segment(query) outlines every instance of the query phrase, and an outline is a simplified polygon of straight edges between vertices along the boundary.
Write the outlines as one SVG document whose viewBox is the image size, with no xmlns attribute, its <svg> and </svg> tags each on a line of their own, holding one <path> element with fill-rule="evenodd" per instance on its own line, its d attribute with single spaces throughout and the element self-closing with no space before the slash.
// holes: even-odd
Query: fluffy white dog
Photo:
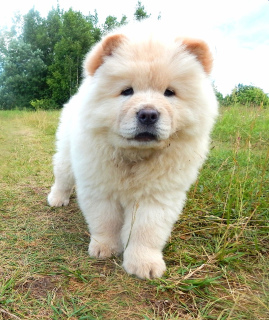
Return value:
<svg viewBox="0 0 269 320">
<path fill-rule="evenodd" d="M 89 253 L 91 257 L 104 258 L 123 252 L 123 266 L 127 272 L 142 278 L 161 277 L 166 268 L 162 254 L 162 250 L 183 207 L 188 189 L 195 180 L 208 152 L 210 139 L 210 132 L 217 114 L 217 102 L 209 78 L 212 65 L 212 56 L 206 43 L 201 40 L 172 36 L 168 33 L 153 33 L 142 28 L 129 29 L 128 27 L 105 36 L 87 56 L 84 65 L 85 75 L 84 80 L 78 92 L 64 107 L 57 133 L 57 152 L 54 157 L 54 168 L 55 182 L 47 199 L 51 206 L 68 205 L 70 195 L 75 184 L 79 204 L 88 224 L 91 236 L 89 247 Z"/>
</svg>

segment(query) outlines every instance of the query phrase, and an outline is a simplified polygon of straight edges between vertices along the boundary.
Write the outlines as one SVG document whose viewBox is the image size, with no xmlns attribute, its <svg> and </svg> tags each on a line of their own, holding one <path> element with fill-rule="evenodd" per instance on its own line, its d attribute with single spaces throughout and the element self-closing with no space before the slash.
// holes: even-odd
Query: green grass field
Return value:
<svg viewBox="0 0 269 320">
<path fill-rule="evenodd" d="M 163 278 L 154 280 L 140 280 L 125 273 L 121 266 L 122 257 L 105 260 L 91 259 L 87 253 L 89 235 L 74 195 L 69 206 L 64 208 L 50 208 L 45 200 L 53 180 L 51 160 L 54 150 L 54 138 L 59 112 L 0 111 L 0 310 L 0 319 L 147 319 L 187 319 L 237 319 L 269 319 L 269 110 L 246 108 L 235 106 L 222 109 L 213 136 L 211 153 L 200 174 L 198 181 L 190 190 L 184 212 L 174 229 L 164 251 L 167 270 Z"/>
</svg>

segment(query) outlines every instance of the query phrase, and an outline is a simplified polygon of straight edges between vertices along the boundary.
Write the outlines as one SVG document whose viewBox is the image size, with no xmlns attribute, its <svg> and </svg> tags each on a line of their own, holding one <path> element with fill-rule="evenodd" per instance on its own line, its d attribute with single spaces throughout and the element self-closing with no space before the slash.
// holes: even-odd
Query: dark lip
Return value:
<svg viewBox="0 0 269 320">
<path fill-rule="evenodd" d="M 134 140 L 141 142 L 148 142 L 152 141 L 157 140 L 157 136 L 149 132 L 144 132 L 137 134 L 134 138 Z"/>
</svg>

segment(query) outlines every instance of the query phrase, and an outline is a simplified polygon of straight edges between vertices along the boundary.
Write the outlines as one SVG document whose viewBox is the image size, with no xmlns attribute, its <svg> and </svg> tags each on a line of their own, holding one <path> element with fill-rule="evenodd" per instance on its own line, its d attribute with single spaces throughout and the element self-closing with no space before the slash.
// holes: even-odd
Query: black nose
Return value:
<svg viewBox="0 0 269 320">
<path fill-rule="evenodd" d="M 140 123 L 144 125 L 151 125 L 157 122 L 159 118 L 159 113 L 157 110 L 150 108 L 146 108 L 148 109 L 142 109 L 137 113 L 137 117 Z"/>
</svg>

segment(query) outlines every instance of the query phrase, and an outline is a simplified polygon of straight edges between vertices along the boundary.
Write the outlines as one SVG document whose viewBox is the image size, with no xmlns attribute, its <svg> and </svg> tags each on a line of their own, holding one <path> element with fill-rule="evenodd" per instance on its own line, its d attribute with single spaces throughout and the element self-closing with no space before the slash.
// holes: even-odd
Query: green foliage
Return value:
<svg viewBox="0 0 269 320">
<path fill-rule="evenodd" d="M 35 111 L 42 110 L 48 110 L 57 109 L 57 105 L 54 100 L 50 99 L 38 99 L 30 101 L 30 105 L 32 106 Z"/>
<path fill-rule="evenodd" d="M 49 67 L 49 74 L 47 80 L 47 82 L 52 93 L 52 97 L 54 101 L 59 104 L 62 104 L 68 100 L 77 90 L 82 78 L 82 72 L 81 68 L 84 57 L 90 48 L 95 42 L 95 40 L 92 34 L 93 27 L 92 23 L 88 22 L 80 12 L 75 12 L 71 9 L 62 15 L 62 24 L 59 31 L 60 39 L 56 44 L 54 48 L 54 54 L 52 63 Z"/>
<path fill-rule="evenodd" d="M 32 8 L 25 16 L 17 15 L 11 30 L 5 29 L 0 30 L 0 109 L 10 109 L 30 107 L 37 109 L 43 108 L 48 109 L 60 108 L 77 90 L 82 80 L 82 62 L 86 54 L 94 44 L 100 40 L 102 35 L 115 28 L 127 23 L 127 18 L 124 14 L 119 22 L 115 16 L 108 16 L 104 24 L 100 26 L 97 12 L 85 16 L 80 12 L 70 9 L 65 12 L 58 7 L 50 11 L 46 18 L 41 17 L 39 12 Z M 147 16 L 141 3 L 137 9 L 139 17 Z"/>
<path fill-rule="evenodd" d="M 239 84 L 236 89 L 234 95 L 238 102 L 243 105 L 252 106 L 256 106 L 269 105 L 269 97 L 264 93 L 262 89 L 252 86 L 251 85 L 247 86 L 240 84 Z"/>
<path fill-rule="evenodd" d="M 41 96 L 40 91 L 44 86 L 44 74 L 46 70 L 46 66 L 42 59 L 42 52 L 38 49 L 34 51 L 29 44 L 26 43 L 21 40 L 13 40 L 9 43 L 8 54 L 2 60 L 2 66 L 3 70 L 0 76 L 0 106 L 4 109 L 10 109 L 15 106 L 21 108 L 29 106 L 29 101 Z"/>
<path fill-rule="evenodd" d="M 236 105 L 234 104 L 240 105 L 258 107 L 265 107 L 269 106 L 269 97 L 265 92 L 264 94 L 263 90 L 257 87 L 250 85 L 246 85 L 240 84 L 234 88 L 231 94 L 224 97 L 223 96 L 222 94 L 215 89 L 216 95 L 220 104 L 220 105 L 225 106 Z"/>
<path fill-rule="evenodd" d="M 136 6 L 136 10 L 134 14 L 135 20 L 140 21 L 146 19 L 150 17 L 150 13 L 149 15 L 145 10 L 145 8 L 139 0 Z"/>
<path fill-rule="evenodd" d="M 46 29 L 44 27 L 45 23 L 45 19 L 41 18 L 40 13 L 33 8 L 23 17 L 23 32 L 21 37 L 24 42 L 30 44 L 33 50 L 41 49 L 44 53 L 46 46 L 47 48 L 47 41 L 48 41 Z"/>
<path fill-rule="evenodd" d="M 127 17 L 124 15 L 121 20 L 122 21 L 118 22 L 116 17 L 112 16 L 109 16 L 107 17 L 103 26 L 103 32 L 107 32 L 114 29 L 115 28 L 120 26 L 123 25 L 127 24 Z"/>
</svg>

